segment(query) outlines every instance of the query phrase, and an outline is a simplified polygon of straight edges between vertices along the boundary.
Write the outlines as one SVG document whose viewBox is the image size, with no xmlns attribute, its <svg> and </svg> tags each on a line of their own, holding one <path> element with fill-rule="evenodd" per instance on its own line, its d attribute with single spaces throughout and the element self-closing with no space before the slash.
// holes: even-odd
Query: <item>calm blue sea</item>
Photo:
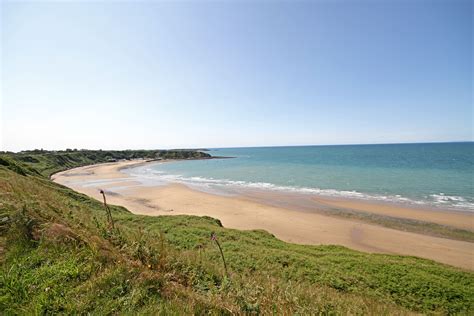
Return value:
<svg viewBox="0 0 474 316">
<path fill-rule="evenodd" d="M 226 159 L 184 161 L 147 166 L 131 169 L 129 173 L 163 182 L 178 182 L 209 189 L 228 191 L 246 189 L 258 189 L 284 191 L 331 196 L 395 202 L 474 211 L 473 177 L 474 173 L 474 143 L 464 143 L 397 144 L 377 145 L 356 145 L 241 148 L 212 149 L 209 153 L 216 156 L 231 156 L 236 158 Z"/>
</svg>

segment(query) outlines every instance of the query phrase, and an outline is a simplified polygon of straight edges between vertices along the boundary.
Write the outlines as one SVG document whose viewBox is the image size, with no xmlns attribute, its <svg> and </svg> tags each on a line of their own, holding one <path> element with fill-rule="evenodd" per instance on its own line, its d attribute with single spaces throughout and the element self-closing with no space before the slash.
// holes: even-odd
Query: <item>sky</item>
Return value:
<svg viewBox="0 0 474 316">
<path fill-rule="evenodd" d="M 259 1 L 138 1 L 53 1 L 49 2 L 1 1 L 1 67 L 0 150 L 87 148 L 92 149 L 185 148 L 332 144 L 473 141 L 472 25 L 473 6 L 471 1 L 452 0 L 440 1 L 415 0 L 391 1 Z"/>
</svg>

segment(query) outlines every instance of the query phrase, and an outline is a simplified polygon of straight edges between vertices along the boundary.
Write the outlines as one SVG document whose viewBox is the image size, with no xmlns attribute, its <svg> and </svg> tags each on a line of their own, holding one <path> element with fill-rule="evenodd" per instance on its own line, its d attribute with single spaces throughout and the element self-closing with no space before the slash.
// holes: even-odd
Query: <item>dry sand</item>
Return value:
<svg viewBox="0 0 474 316">
<path fill-rule="evenodd" d="M 148 215 L 175 215 L 182 214 L 202 216 L 209 216 L 220 219 L 225 227 L 239 229 L 264 229 L 285 241 L 303 244 L 335 244 L 366 252 L 411 255 L 430 259 L 474 271 L 474 247 L 473 243 L 401 231 L 353 220 L 333 217 L 313 212 L 307 212 L 269 205 L 243 197 L 232 197 L 216 195 L 197 191 L 180 184 L 174 184 L 166 186 L 143 186 L 126 174 L 119 171 L 123 168 L 130 167 L 143 162 L 128 161 L 77 168 L 53 175 L 52 179 L 57 182 L 100 200 L 97 184 L 90 186 L 93 181 L 106 180 L 98 185 L 110 193 L 107 198 L 110 203 L 124 206 L 134 213 Z M 469 213 L 414 209 L 402 207 L 358 201 L 317 198 L 317 203 L 386 215 L 428 221 L 465 229 L 474 230 L 473 215 Z"/>
</svg>

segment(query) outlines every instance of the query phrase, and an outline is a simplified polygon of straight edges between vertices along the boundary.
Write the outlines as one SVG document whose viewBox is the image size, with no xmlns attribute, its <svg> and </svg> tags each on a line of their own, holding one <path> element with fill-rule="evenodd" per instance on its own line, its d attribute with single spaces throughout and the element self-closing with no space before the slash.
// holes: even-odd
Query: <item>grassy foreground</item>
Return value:
<svg viewBox="0 0 474 316">
<path fill-rule="evenodd" d="M 39 162 L 21 160 L 18 155 L 0 156 L 0 314 L 78 313 L 109 314 L 137 312 L 147 314 L 259 314 L 409 314 L 415 312 L 449 314 L 471 314 L 474 310 L 474 273 L 420 258 L 403 256 L 368 254 L 337 246 L 306 246 L 284 243 L 265 231 L 241 231 L 223 228 L 217 220 L 208 217 L 176 216 L 149 217 L 134 215 L 122 207 L 111 207 L 116 229 L 108 227 L 102 203 L 50 181 L 48 174 L 66 167 L 54 159 L 45 159 L 43 153 L 28 153 Z M 210 239 L 211 232 L 215 232 L 223 249 L 230 273 L 226 277 L 218 248 Z M 82 157 L 78 162 L 69 161 L 67 167 L 86 164 Z"/>
</svg>

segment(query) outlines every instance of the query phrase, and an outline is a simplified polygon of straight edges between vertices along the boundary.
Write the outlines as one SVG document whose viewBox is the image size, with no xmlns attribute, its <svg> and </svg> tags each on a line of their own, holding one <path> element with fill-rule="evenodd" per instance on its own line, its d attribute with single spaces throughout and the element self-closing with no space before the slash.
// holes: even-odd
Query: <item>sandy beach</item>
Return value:
<svg viewBox="0 0 474 316">
<path fill-rule="evenodd" d="M 145 162 L 141 161 L 124 161 L 76 168 L 53 175 L 52 179 L 56 182 L 100 200 L 98 188 L 105 189 L 110 203 L 124 206 L 133 213 L 153 216 L 186 214 L 186 215 L 209 216 L 220 219 L 225 227 L 239 229 L 263 229 L 273 234 L 278 238 L 288 242 L 303 244 L 335 244 L 366 252 L 411 255 L 429 259 L 470 270 L 474 270 L 474 243 L 397 230 L 356 220 L 330 216 L 318 212 L 304 211 L 288 206 L 270 205 L 245 196 L 224 196 L 197 191 L 181 184 L 174 184 L 163 186 L 142 186 L 138 181 L 120 170 Z M 322 205 L 394 217 L 425 221 L 467 230 L 474 231 L 473 214 L 466 212 L 457 212 L 420 209 L 360 201 L 313 197 L 315 210 Z"/>
</svg>

